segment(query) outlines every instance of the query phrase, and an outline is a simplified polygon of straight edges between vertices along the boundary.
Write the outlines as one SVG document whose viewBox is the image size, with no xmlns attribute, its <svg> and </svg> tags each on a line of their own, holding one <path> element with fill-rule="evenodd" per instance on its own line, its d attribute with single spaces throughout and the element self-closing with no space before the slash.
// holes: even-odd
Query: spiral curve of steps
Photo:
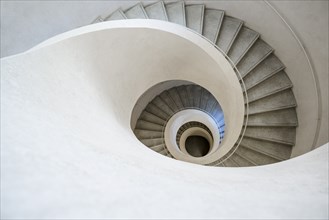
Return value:
<svg viewBox="0 0 329 220">
<path fill-rule="evenodd" d="M 124 11 L 119 9 L 105 18 L 97 17 L 93 23 L 112 20 L 133 19 L 156 19 L 171 22 L 184 26 L 205 37 L 227 55 L 239 71 L 245 84 L 248 101 L 249 111 L 246 129 L 239 146 L 230 156 L 223 161 L 220 160 L 207 165 L 215 166 L 236 167 L 254 166 L 274 163 L 289 159 L 296 139 L 296 129 L 298 122 L 296 111 L 297 104 L 292 89 L 292 83 L 284 70 L 285 66 L 275 54 L 273 48 L 260 38 L 260 34 L 244 25 L 242 20 L 225 15 L 225 11 L 208 8 L 201 4 L 188 5 L 181 1 L 166 4 L 160 1 L 149 5 L 137 4 Z M 197 86 L 185 85 L 180 87 L 181 92 L 176 91 L 178 87 L 164 92 L 151 101 L 141 114 L 134 131 L 135 135 L 149 148 L 168 157 L 172 157 L 163 142 L 163 136 L 162 132 L 166 121 L 174 112 L 191 107 L 201 107 L 190 103 L 197 99 L 203 100 L 205 106 L 212 106 L 214 111 L 219 108 L 213 107 L 214 100 L 202 97 L 202 89 L 197 90 Z M 222 120 L 223 132 L 220 137 L 223 137 L 225 126 Z M 189 87 L 194 89 L 188 93 Z M 217 114 L 223 114 L 220 110 Z"/>
</svg>

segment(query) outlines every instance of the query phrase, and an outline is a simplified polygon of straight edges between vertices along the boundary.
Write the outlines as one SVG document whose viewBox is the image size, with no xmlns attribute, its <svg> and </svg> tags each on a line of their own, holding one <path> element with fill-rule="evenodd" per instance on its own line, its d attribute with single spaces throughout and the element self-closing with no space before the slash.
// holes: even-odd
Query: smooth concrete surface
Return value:
<svg viewBox="0 0 329 220">
<path fill-rule="evenodd" d="M 317 102 L 315 83 L 305 55 L 287 26 L 269 6 L 264 1 L 189 1 L 188 4 L 205 4 L 207 8 L 212 8 L 225 10 L 226 15 L 233 16 L 244 20 L 247 26 L 260 33 L 262 38 L 275 49 L 275 53 L 283 62 L 287 68 L 287 73 L 293 84 L 293 88 L 298 104 L 297 113 L 300 118 L 296 145 L 293 150 L 293 157 L 309 151 L 313 147 L 320 146 L 328 141 L 328 41 L 328 1 L 269 1 L 279 12 L 301 40 L 308 54 L 313 68 L 319 79 L 320 91 L 320 103 Z M 46 39 L 59 33 L 90 23 L 96 16 L 101 14 L 104 18 L 120 7 L 125 10 L 138 3 L 137 1 L 84 1 L 80 2 L 74 1 L 49 1 L 45 2 L 25 1 L 1 1 L 1 57 L 21 52 Z M 154 3 L 149 1 L 145 4 Z M 320 109 L 316 110 L 319 105 Z"/>
<path fill-rule="evenodd" d="M 219 64 L 206 57 L 216 57 L 217 61 L 223 59 L 200 39 L 194 44 L 194 37 L 171 25 L 177 35 L 158 30 L 144 28 L 134 29 L 134 37 L 121 43 L 113 40 L 131 36 L 128 28 L 119 28 L 115 31 L 106 30 L 110 24 L 102 23 L 68 33 L 51 40 L 40 47 L 29 52 L 1 60 L 1 218 L 8 219 L 101 218 L 263 218 L 307 219 L 328 218 L 328 144 L 314 151 L 297 158 L 273 165 L 251 168 L 228 168 L 206 167 L 175 160 L 160 155 L 148 149 L 135 138 L 130 128 L 130 114 L 136 101 L 143 91 L 158 82 L 181 77 L 207 87 L 215 97 L 221 97 L 216 91 L 217 83 L 202 81 L 208 77 L 221 81 L 225 75 L 217 75 L 222 66 L 213 72 L 211 67 Z M 225 113 L 225 107 L 228 103 L 224 99 L 221 103 L 225 114 L 228 118 L 227 124 L 236 123 L 231 112 Z M 140 51 L 150 51 L 150 54 L 166 54 L 167 61 L 163 57 L 160 64 L 157 56 L 148 56 Z M 131 77 L 132 71 L 142 67 L 144 77 Z M 155 72 L 152 64 L 159 68 L 162 63 L 168 72 Z M 129 59 L 132 70 L 125 63 L 115 62 L 122 58 Z M 195 59 L 199 61 L 184 66 L 186 59 Z M 155 41 L 161 42 L 166 38 L 165 47 Z M 198 70 L 203 70 L 203 76 L 198 76 Z M 181 45 L 185 50 L 176 50 Z M 176 66 L 167 64 L 176 61 Z M 152 35 L 152 43 L 148 37 Z M 124 50 L 128 47 L 130 53 Z"/>
</svg>

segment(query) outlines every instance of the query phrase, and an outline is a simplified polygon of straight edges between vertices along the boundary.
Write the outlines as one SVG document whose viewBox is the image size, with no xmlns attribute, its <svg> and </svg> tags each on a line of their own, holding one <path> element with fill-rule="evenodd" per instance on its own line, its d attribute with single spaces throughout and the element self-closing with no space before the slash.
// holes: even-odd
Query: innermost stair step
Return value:
<svg viewBox="0 0 329 220">
<path fill-rule="evenodd" d="M 175 2 L 173 3 L 169 3 L 165 5 L 166 10 L 168 18 L 169 21 L 174 23 L 179 24 L 183 26 L 186 26 L 185 11 L 185 6 L 184 2 Z"/>
<path fill-rule="evenodd" d="M 204 5 L 189 5 L 185 6 L 186 24 L 187 27 L 199 33 L 200 34 L 202 34 L 203 23 L 204 13 Z"/>
</svg>

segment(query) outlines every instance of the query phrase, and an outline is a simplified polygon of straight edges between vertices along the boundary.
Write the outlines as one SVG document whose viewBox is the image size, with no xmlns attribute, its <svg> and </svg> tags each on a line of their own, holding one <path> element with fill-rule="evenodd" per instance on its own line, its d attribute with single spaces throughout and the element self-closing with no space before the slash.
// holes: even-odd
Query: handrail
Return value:
<svg viewBox="0 0 329 220">
<path fill-rule="evenodd" d="M 320 131 L 322 115 L 322 107 L 321 92 L 319 84 L 319 80 L 318 76 L 314 70 L 311 60 L 303 44 L 293 29 L 289 24 L 278 11 L 271 3 L 266 0 L 263 0 L 279 17 L 282 21 L 287 27 L 288 28 L 300 47 L 304 54 L 308 63 L 311 72 L 312 78 L 316 88 L 315 91 L 317 99 L 317 124 L 313 141 L 312 145 L 312 149 L 315 149 L 316 144 Z"/>
</svg>

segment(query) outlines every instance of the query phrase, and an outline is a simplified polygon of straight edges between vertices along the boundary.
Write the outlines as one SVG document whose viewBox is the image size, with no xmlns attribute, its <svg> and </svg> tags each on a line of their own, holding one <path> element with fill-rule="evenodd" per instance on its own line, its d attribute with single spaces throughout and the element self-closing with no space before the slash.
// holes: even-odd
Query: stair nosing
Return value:
<svg viewBox="0 0 329 220">
<path fill-rule="evenodd" d="M 253 124 L 248 122 L 247 126 L 245 123 L 244 126 L 257 127 L 298 127 L 298 123 L 277 123 L 265 124 L 267 125 L 263 124 L 255 124 L 257 123 Z"/>
<path fill-rule="evenodd" d="M 271 138 L 267 138 L 256 136 L 258 137 L 254 136 L 250 136 L 245 134 L 244 136 L 249 138 L 256 139 L 260 140 L 267 141 L 274 143 L 278 143 L 286 145 L 293 146 L 296 144 L 291 142 L 279 140 Z"/>
<path fill-rule="evenodd" d="M 228 45 L 228 47 L 227 47 L 226 51 L 222 51 L 227 55 L 233 44 L 233 43 L 235 40 L 237 36 L 244 24 L 245 23 L 241 20 L 230 16 L 227 16 L 233 18 L 239 21 L 239 26 L 235 33 L 234 33 L 233 37 Z"/>
<path fill-rule="evenodd" d="M 235 66 L 239 65 L 238 64 L 245 55 L 255 43 L 258 38 L 260 38 L 260 34 L 259 33 L 245 26 L 245 28 L 248 28 L 250 30 L 254 31 L 256 33 L 258 33 L 257 34 L 253 40 L 250 44 L 246 49 L 240 56 L 237 60 L 236 63 L 234 63 Z"/>
<path fill-rule="evenodd" d="M 159 110 L 166 115 L 167 115 L 169 116 L 165 119 L 157 115 L 154 116 L 156 116 L 164 120 L 165 121 L 167 121 L 167 118 L 170 118 L 170 115 L 169 115 L 161 109 L 156 105 L 153 103 L 152 104 L 153 99 L 152 101 L 147 104 L 150 105 L 150 104 L 154 106 Z M 155 115 L 152 113 L 150 114 L 152 114 Z"/>
<path fill-rule="evenodd" d="M 248 113 L 248 115 L 253 115 L 263 113 L 274 111 L 282 110 L 291 108 L 295 108 L 298 106 L 295 104 L 291 105 L 288 105 L 275 108 L 262 110 L 261 111 L 257 111 L 252 113 Z"/>
<path fill-rule="evenodd" d="M 236 166 L 237 167 L 241 167 L 241 165 L 232 158 L 233 155 L 232 153 L 232 157 L 231 155 L 228 159 L 227 157 L 227 161 L 229 158 Z"/>
<path fill-rule="evenodd" d="M 269 157 L 273 158 L 277 160 L 282 161 L 289 159 L 288 157 L 287 159 L 279 157 L 275 155 L 269 154 L 268 152 L 264 152 L 264 151 L 253 148 L 253 147 L 242 144 L 239 145 L 245 148 L 248 148 L 250 150 L 263 154 Z"/>
<path fill-rule="evenodd" d="M 166 122 L 166 120 L 150 112 L 145 109 L 143 111 L 147 112 L 147 113 L 152 115 L 164 121 L 164 125 Z M 139 119 L 138 118 L 138 120 L 139 120 Z M 143 119 L 142 118 L 142 120 L 143 120 Z"/>
<path fill-rule="evenodd" d="M 242 77 L 243 78 L 246 76 L 254 69 L 263 61 L 271 54 L 275 51 L 274 50 L 272 47 L 271 50 L 264 55 L 259 61 L 249 68 L 246 72 Z"/>
<path fill-rule="evenodd" d="M 255 99 L 250 101 L 248 97 L 248 103 L 252 103 L 256 101 L 260 100 L 273 95 L 277 93 L 279 93 L 292 88 L 293 86 L 294 85 L 290 84 L 289 85 L 282 87 L 271 92 L 263 94 L 263 95 L 258 97 Z M 246 102 L 245 103 L 246 105 Z"/>
<path fill-rule="evenodd" d="M 272 77 L 276 74 L 285 69 L 285 66 L 281 66 L 281 67 L 275 70 L 265 77 L 258 81 L 256 81 L 256 83 L 250 87 L 246 88 L 247 91 L 251 89 L 264 81 Z"/>
<path fill-rule="evenodd" d="M 244 159 L 255 166 L 259 166 L 259 164 L 257 164 L 257 163 L 253 161 L 248 158 L 246 158 L 246 157 L 241 155 L 241 154 L 236 151 L 235 150 L 235 154 L 236 154 L 240 157 Z"/>
</svg>

